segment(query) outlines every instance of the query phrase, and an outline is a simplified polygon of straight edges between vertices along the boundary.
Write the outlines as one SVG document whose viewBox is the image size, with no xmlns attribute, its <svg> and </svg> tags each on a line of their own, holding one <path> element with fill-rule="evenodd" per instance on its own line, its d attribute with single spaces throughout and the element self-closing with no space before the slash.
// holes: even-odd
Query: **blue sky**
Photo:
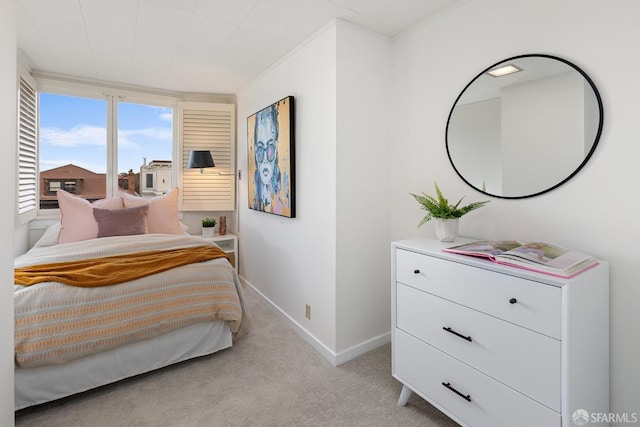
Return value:
<svg viewBox="0 0 640 427">
<path fill-rule="evenodd" d="M 69 164 L 73 164 L 98 173 L 106 173 L 106 136 L 107 104 L 106 100 L 40 93 L 40 170 L 43 171 Z M 171 160 L 172 146 L 172 108 L 120 102 L 118 106 L 118 172 L 126 172 L 131 168 L 135 173 L 139 171 L 145 157 L 148 163 L 152 160 Z"/>
</svg>

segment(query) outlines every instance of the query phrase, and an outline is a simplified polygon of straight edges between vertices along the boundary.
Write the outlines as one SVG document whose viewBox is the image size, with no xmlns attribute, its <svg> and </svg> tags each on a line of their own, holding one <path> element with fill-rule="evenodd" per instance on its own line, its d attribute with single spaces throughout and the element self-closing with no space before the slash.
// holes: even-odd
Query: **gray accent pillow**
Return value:
<svg viewBox="0 0 640 427">
<path fill-rule="evenodd" d="M 148 234 L 147 219 L 149 205 L 144 205 L 139 207 L 116 209 L 109 209 L 93 208 L 93 215 L 98 224 L 98 238 L 103 237 Z"/>
</svg>

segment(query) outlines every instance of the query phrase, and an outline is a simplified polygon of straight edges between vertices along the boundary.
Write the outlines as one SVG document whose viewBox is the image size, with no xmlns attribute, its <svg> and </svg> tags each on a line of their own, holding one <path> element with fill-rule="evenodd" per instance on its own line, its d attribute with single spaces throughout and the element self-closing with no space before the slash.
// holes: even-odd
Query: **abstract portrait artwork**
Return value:
<svg viewBox="0 0 640 427">
<path fill-rule="evenodd" d="M 248 204 L 250 209 L 256 210 L 290 218 L 295 218 L 294 141 L 294 96 L 288 96 L 247 117 L 248 166 L 249 178 Z"/>
</svg>

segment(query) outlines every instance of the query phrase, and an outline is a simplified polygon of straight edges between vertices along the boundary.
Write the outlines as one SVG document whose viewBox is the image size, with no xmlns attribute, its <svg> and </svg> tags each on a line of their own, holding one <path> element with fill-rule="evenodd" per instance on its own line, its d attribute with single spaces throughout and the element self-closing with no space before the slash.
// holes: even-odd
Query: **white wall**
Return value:
<svg viewBox="0 0 640 427">
<path fill-rule="evenodd" d="M 307 41 L 305 45 L 283 59 L 238 95 L 238 156 L 240 169 L 247 165 L 246 128 L 246 117 L 287 95 L 294 95 L 296 104 L 296 219 L 285 219 L 247 209 L 247 176 L 239 185 L 239 220 L 241 275 L 281 311 L 326 358 L 337 364 L 389 340 L 390 313 L 389 294 L 389 152 L 388 95 L 390 43 L 387 39 L 366 32 L 341 21 L 330 24 Z M 311 304 L 311 320 L 304 318 L 304 304 Z"/>
<path fill-rule="evenodd" d="M 534 194 L 549 188 L 562 181 L 583 162 L 585 155 L 585 127 L 584 80 L 580 74 L 571 72 L 510 85 L 502 89 L 501 96 L 502 130 L 501 134 L 503 167 L 502 180 L 502 194 L 510 196 L 525 194 Z"/>
<path fill-rule="evenodd" d="M 461 223 L 461 233 L 486 239 L 547 240 L 591 253 L 611 263 L 611 366 L 611 411 L 640 413 L 640 368 L 640 337 L 637 331 L 640 324 L 640 265 L 637 241 L 640 236 L 640 222 L 637 218 L 640 205 L 638 122 L 640 95 L 640 55 L 634 55 L 640 35 L 640 3 L 635 0 L 608 2 L 597 0 L 475 0 L 467 3 L 436 20 L 428 22 L 398 40 L 394 46 L 393 104 L 399 107 L 391 120 L 394 148 L 391 152 L 391 231 L 394 239 L 418 235 L 433 235 L 433 223 L 415 229 L 423 214 L 407 192 L 432 191 L 434 179 L 451 200 L 466 195 L 465 201 L 486 200 L 486 196 L 470 188 L 456 175 L 447 158 L 445 148 L 445 125 L 451 105 L 468 82 L 487 66 L 505 58 L 528 53 L 546 53 L 569 59 L 590 75 L 602 95 L 604 107 L 604 127 L 601 140 L 589 163 L 573 179 L 551 192 L 531 199 L 512 200 L 494 199 L 487 206 L 464 217 Z"/>
<path fill-rule="evenodd" d="M 310 40 L 293 54 L 286 57 L 237 95 L 238 127 L 238 168 L 242 170 L 242 178 L 238 187 L 239 208 L 238 213 L 240 265 L 240 274 L 270 300 L 284 313 L 315 337 L 329 352 L 335 348 L 336 210 L 335 202 L 336 182 L 336 56 L 336 30 L 327 29 Z M 295 97 L 295 127 L 296 219 L 289 219 L 248 209 L 248 180 L 254 178 L 247 175 L 247 117 L 289 94 Z M 305 319 L 305 304 L 311 304 L 311 320 Z"/>
<path fill-rule="evenodd" d="M 389 116 L 394 106 L 389 103 L 390 45 L 389 41 L 338 22 L 337 31 L 337 186 L 336 190 L 337 220 L 336 234 L 337 280 L 336 318 L 337 334 L 336 352 L 340 353 L 367 340 L 387 341 L 390 328 L 390 274 L 389 256 L 390 246 L 389 167 L 390 135 Z"/>
<path fill-rule="evenodd" d="M 502 182 L 501 111 L 501 101 L 499 97 L 472 103 L 457 105 L 449 120 L 447 143 L 450 157 L 455 163 L 457 171 L 464 173 L 464 178 L 477 188 L 485 188 L 489 194 L 503 194 Z M 428 194 L 433 194 L 430 189 Z"/>
<path fill-rule="evenodd" d="M 0 180 L 4 183 L 0 188 L 0 195 L 5 201 L 0 223 L 0 235 L 4 236 L 0 251 L 0 281 L 4 284 L 0 296 L 0 322 L 3 326 L 0 330 L 0 341 L 5 348 L 14 341 L 13 316 L 14 312 L 13 299 L 13 288 L 9 285 L 13 279 L 13 233 L 15 218 L 15 206 L 11 201 L 15 200 L 16 192 L 15 162 L 16 154 L 16 75 L 17 71 L 16 52 L 16 0 L 0 0 L 0 69 L 0 131 L 0 158 L 6 159 L 0 171 Z M 14 426 L 14 363 L 12 351 L 2 351 L 0 358 L 0 426 Z"/>
</svg>

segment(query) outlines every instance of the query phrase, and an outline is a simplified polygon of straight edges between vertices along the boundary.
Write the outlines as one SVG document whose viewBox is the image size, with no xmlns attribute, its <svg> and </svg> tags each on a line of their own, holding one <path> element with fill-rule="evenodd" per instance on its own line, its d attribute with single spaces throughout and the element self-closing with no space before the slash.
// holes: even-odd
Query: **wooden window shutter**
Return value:
<svg viewBox="0 0 640 427">
<path fill-rule="evenodd" d="M 17 219 L 20 224 L 24 224 L 37 215 L 38 191 L 37 161 L 38 119 L 37 94 L 35 82 L 29 77 L 19 76 L 17 123 L 18 163 Z"/>
<path fill-rule="evenodd" d="M 235 211 L 235 106 L 231 104 L 219 104 L 192 102 L 180 103 L 179 112 L 179 125 L 181 164 L 180 176 L 181 184 L 181 211 Z M 202 175 L 199 169 L 191 169 L 187 167 L 191 150 L 210 150 L 216 167 L 204 169 Z"/>
</svg>

